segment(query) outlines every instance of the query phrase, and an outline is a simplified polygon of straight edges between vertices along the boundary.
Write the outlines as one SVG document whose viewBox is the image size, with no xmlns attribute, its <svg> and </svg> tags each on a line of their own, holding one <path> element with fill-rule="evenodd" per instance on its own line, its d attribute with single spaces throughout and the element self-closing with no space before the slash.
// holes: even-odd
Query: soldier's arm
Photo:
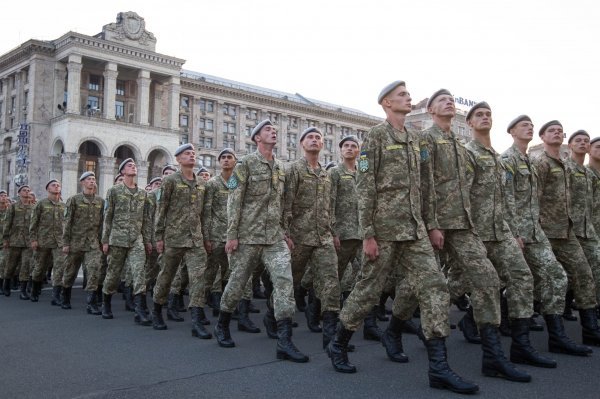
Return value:
<svg viewBox="0 0 600 399">
<path fill-rule="evenodd" d="M 101 240 L 101 244 L 109 244 L 110 235 L 112 230 L 112 223 L 114 215 L 114 191 L 112 187 L 108 191 L 106 200 L 104 202 L 104 217 Z"/>
<path fill-rule="evenodd" d="M 228 218 L 227 240 L 238 240 L 239 236 L 239 226 L 245 194 L 247 187 L 249 174 L 248 167 L 244 161 L 236 166 L 228 184 L 230 191 L 228 198 L 227 214 Z"/>
<path fill-rule="evenodd" d="M 507 155 L 502 157 L 501 160 L 505 172 L 504 187 L 504 203 L 506 210 L 505 215 L 506 221 L 514 237 L 520 237 L 518 226 L 519 222 L 516 209 L 515 194 L 515 175 L 518 167 L 513 158 Z"/>
<path fill-rule="evenodd" d="M 202 217 L 202 232 L 204 241 L 210 241 L 210 232 L 212 224 L 212 208 L 213 198 L 215 190 L 216 185 L 209 181 L 206 186 L 203 208 Z"/>
<path fill-rule="evenodd" d="M 379 171 L 380 151 L 379 136 L 372 131 L 367 136 L 361 147 L 359 162 L 359 167 L 357 173 L 357 189 L 358 203 L 359 221 L 363 234 L 363 239 L 376 238 L 376 232 L 374 228 L 373 219 L 377 204 L 376 176 Z"/>
<path fill-rule="evenodd" d="M 339 236 L 339 232 L 336 231 L 336 215 L 337 199 L 337 195 L 339 180 L 339 172 L 335 168 L 330 170 L 331 187 L 330 208 L 330 213 L 331 227 L 332 233 L 334 237 Z"/>
<path fill-rule="evenodd" d="M 10 234 L 10 230 L 11 230 L 14 217 L 14 208 L 15 204 L 11 205 L 6 213 L 3 234 L 3 241 L 6 243 L 4 244 L 8 243 L 9 238 Z"/>
<path fill-rule="evenodd" d="M 65 211 L 64 223 L 63 236 L 63 245 L 70 248 L 71 242 L 71 233 L 73 221 L 75 210 L 75 206 L 74 201 L 72 197 L 67 200 Z"/>
<path fill-rule="evenodd" d="M 152 205 L 149 194 L 145 195 L 144 205 L 142 225 L 142 230 L 141 232 L 143 241 L 146 245 L 152 243 L 152 231 L 153 227 L 152 222 Z"/>
<path fill-rule="evenodd" d="M 289 229 L 293 216 L 293 206 L 297 194 L 298 184 L 299 179 L 297 170 L 294 164 L 286 172 L 284 195 L 283 220 L 283 229 L 287 237 L 291 236 L 290 235 Z"/>
<path fill-rule="evenodd" d="M 420 183 L 422 199 L 422 217 L 428 231 L 440 228 L 437 219 L 437 198 L 435 192 L 434 170 L 435 166 L 434 155 L 434 148 L 429 136 L 426 133 L 421 135 L 420 148 L 420 158 L 421 166 Z"/>
<path fill-rule="evenodd" d="M 161 196 L 160 201 L 158 204 L 158 214 L 156 222 L 155 230 L 155 234 L 156 242 L 164 241 L 164 237 L 166 226 L 166 220 L 167 214 L 169 207 L 170 199 L 174 186 L 173 179 L 165 179 L 161 188 Z"/>
<path fill-rule="evenodd" d="M 38 241 L 38 233 L 39 223 L 41 215 L 42 209 L 41 202 L 38 202 L 34 207 L 31 217 L 29 228 L 29 237 L 31 242 Z"/>
</svg>

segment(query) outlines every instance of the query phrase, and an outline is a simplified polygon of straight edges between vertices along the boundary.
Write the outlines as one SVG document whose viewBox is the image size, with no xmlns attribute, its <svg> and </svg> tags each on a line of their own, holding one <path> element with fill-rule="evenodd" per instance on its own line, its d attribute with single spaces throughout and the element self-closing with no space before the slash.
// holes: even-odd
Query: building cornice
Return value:
<svg viewBox="0 0 600 399">
<path fill-rule="evenodd" d="M 6 70 L 11 66 L 29 59 L 32 54 L 39 54 L 53 56 L 55 48 L 53 44 L 50 42 L 32 39 L 23 43 L 17 47 L 0 56 L 0 70 Z"/>
</svg>

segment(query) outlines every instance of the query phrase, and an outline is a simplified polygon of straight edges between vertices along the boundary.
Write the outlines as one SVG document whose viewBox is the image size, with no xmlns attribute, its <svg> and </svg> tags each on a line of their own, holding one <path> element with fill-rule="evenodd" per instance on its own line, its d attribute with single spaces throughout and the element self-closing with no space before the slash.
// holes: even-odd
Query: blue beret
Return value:
<svg viewBox="0 0 600 399">
<path fill-rule="evenodd" d="M 88 172 L 85 172 L 80 176 L 79 181 L 83 181 L 84 180 L 88 177 L 92 176 L 95 177 L 95 173 L 90 171 L 86 171 Z"/>
<path fill-rule="evenodd" d="M 540 128 L 539 133 L 540 136 L 544 133 L 547 128 L 553 125 L 558 125 L 562 127 L 562 124 L 557 120 L 554 120 L 547 122 Z"/>
<path fill-rule="evenodd" d="M 400 80 L 398 80 L 389 84 L 382 89 L 378 97 L 378 103 L 381 104 L 384 98 L 395 89 L 399 86 L 405 86 L 405 82 Z"/>
<path fill-rule="evenodd" d="M 600 136 L 596 137 L 592 139 L 591 138 L 590 145 L 595 143 L 596 142 L 600 141 Z M 0 192 L 1 194 L 1 190 Z"/>
<path fill-rule="evenodd" d="M 221 156 L 225 154 L 229 154 L 233 155 L 237 160 L 236 154 L 235 156 L 235 151 L 231 148 L 224 148 L 218 155 L 217 160 L 220 160 Z"/>
<path fill-rule="evenodd" d="M 588 133 L 584 130 L 580 129 L 570 135 L 568 139 L 568 143 L 570 143 L 576 136 L 580 135 L 584 135 L 588 137 L 588 138 L 590 137 Z"/>
<path fill-rule="evenodd" d="M 46 189 L 48 189 L 48 186 L 52 183 L 57 182 L 55 183 L 59 183 L 59 181 L 55 179 L 51 179 L 46 183 L 45 188 Z"/>
<path fill-rule="evenodd" d="M 133 158 L 128 158 L 124 160 L 120 163 L 118 170 L 119 172 L 120 173 L 125 166 L 129 163 L 131 162 L 135 162 Z"/>
<path fill-rule="evenodd" d="M 468 112 L 466 116 L 466 120 L 468 121 L 471 117 L 475 110 L 482 108 L 483 108 L 487 109 L 491 111 L 491 108 L 487 102 L 483 101 L 474 105 Z"/>
<path fill-rule="evenodd" d="M 426 107 L 429 108 L 434 100 L 439 96 L 442 95 L 448 95 L 452 96 L 452 94 L 446 89 L 439 89 L 439 90 L 432 94 L 432 96 L 428 99 Z"/>
<path fill-rule="evenodd" d="M 193 150 L 194 148 L 192 144 L 191 143 L 187 143 L 178 147 L 175 152 L 174 155 L 177 156 L 183 152 L 187 150 Z"/>
<path fill-rule="evenodd" d="M 358 137 L 354 135 L 348 135 L 340 140 L 339 144 L 339 148 L 342 148 L 343 143 L 347 141 L 352 141 L 356 143 L 356 144 L 360 146 L 360 143 Z"/>
<path fill-rule="evenodd" d="M 166 172 L 164 171 L 170 170 L 174 172 L 177 172 L 178 168 L 173 165 L 169 164 L 165 166 L 164 166 L 162 170 L 161 174 L 163 174 Z"/>
<path fill-rule="evenodd" d="M 298 141 L 302 142 L 304 140 L 305 136 L 309 134 L 309 133 L 316 132 L 323 136 L 322 132 L 316 127 L 313 126 L 308 128 L 303 131 L 300 137 L 300 140 Z"/>
<path fill-rule="evenodd" d="M 160 177 L 154 177 L 149 183 L 149 185 L 151 185 L 156 182 L 158 181 L 162 181 L 162 178 Z"/>
<path fill-rule="evenodd" d="M 519 122 L 526 121 L 532 122 L 531 118 L 529 116 L 525 115 L 521 115 L 517 117 L 510 122 L 507 128 L 507 132 L 510 133 L 510 130 L 518 124 Z"/>
<path fill-rule="evenodd" d="M 264 126 L 268 125 L 272 126 L 272 122 L 268 119 L 265 119 L 256 125 L 252 131 L 251 135 L 251 139 L 254 141 L 255 136 L 257 135 Z"/>
<path fill-rule="evenodd" d="M 30 186 L 28 185 L 22 185 L 24 186 L 20 186 L 17 191 L 17 193 L 20 193 L 21 190 L 25 188 L 30 188 Z"/>
</svg>

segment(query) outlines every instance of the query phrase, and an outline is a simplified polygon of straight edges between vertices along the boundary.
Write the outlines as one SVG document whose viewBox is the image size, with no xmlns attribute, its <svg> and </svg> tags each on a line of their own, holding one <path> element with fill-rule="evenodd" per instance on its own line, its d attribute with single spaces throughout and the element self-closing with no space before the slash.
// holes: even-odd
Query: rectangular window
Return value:
<svg viewBox="0 0 600 399">
<path fill-rule="evenodd" d="M 212 167 L 213 163 L 213 157 L 209 155 L 202 155 L 198 157 L 200 165 L 206 167 Z"/>
<path fill-rule="evenodd" d="M 199 121 L 199 129 L 211 131 L 213 130 L 213 121 L 212 119 L 200 118 Z"/>
<path fill-rule="evenodd" d="M 255 152 L 257 148 L 256 145 L 248 143 L 246 143 L 245 147 L 247 155 L 249 153 Z"/>
<path fill-rule="evenodd" d="M 90 73 L 89 78 L 88 90 L 93 91 L 100 91 L 101 79 L 102 78 L 98 75 L 91 75 Z"/>
<path fill-rule="evenodd" d="M 206 112 L 210 112 L 210 113 L 214 112 L 214 101 L 205 99 L 200 99 L 199 104 L 200 110 Z"/>
<path fill-rule="evenodd" d="M 325 126 L 325 134 L 333 134 L 334 132 L 334 126 L 332 124 L 326 123 Z"/>
<path fill-rule="evenodd" d="M 116 95 L 121 96 L 125 96 L 125 82 L 121 80 L 117 80 L 116 85 Z"/>
<path fill-rule="evenodd" d="M 89 111 L 96 112 L 100 110 L 99 103 L 99 98 L 95 96 L 88 96 L 87 107 Z"/>
<path fill-rule="evenodd" d="M 205 138 L 204 141 L 204 148 L 210 149 L 211 147 L 212 149 L 212 142 L 213 142 L 212 138 Z"/>
<path fill-rule="evenodd" d="M 253 126 L 246 126 L 245 133 L 246 137 L 251 137 L 253 128 Z"/>
<path fill-rule="evenodd" d="M 351 128 L 342 126 L 341 129 L 342 138 L 343 137 L 345 137 L 351 134 Z"/>
<path fill-rule="evenodd" d="M 288 119 L 288 129 L 297 129 L 298 127 L 298 118 L 294 116 L 290 116 Z"/>
<path fill-rule="evenodd" d="M 224 147 L 231 148 L 235 150 L 235 139 L 232 135 L 230 138 L 224 138 L 223 145 Z"/>
<path fill-rule="evenodd" d="M 367 132 L 363 130 L 357 130 L 357 134 L 358 138 L 362 141 L 365 139 L 366 135 Z"/>
<path fill-rule="evenodd" d="M 288 133 L 287 138 L 288 147 L 295 147 L 297 144 L 297 135 L 292 133 Z"/>
<path fill-rule="evenodd" d="M 230 104 L 225 103 L 223 106 L 223 114 L 232 117 L 236 117 L 237 114 L 236 105 Z"/>
<path fill-rule="evenodd" d="M 236 125 L 235 123 L 225 122 L 223 124 L 223 133 L 236 133 Z"/>
<path fill-rule="evenodd" d="M 3 91 L 3 82 L 4 81 L 0 80 L 0 93 L 4 92 Z"/>
<path fill-rule="evenodd" d="M 9 112 L 9 114 L 14 115 L 16 111 L 16 98 L 17 97 L 13 96 L 11 98 L 11 106 Z"/>
<path fill-rule="evenodd" d="M 189 135 L 187 134 L 183 134 L 181 135 L 180 136 L 180 145 L 187 144 L 189 141 Z"/>
<path fill-rule="evenodd" d="M 115 116 L 117 120 L 123 119 L 125 106 L 123 101 L 115 101 Z"/>
<path fill-rule="evenodd" d="M 279 114 L 278 114 L 274 112 L 268 112 L 267 114 L 267 118 L 274 124 L 278 125 L 279 123 Z"/>
<path fill-rule="evenodd" d="M 292 161 L 295 160 L 296 160 L 296 150 L 288 150 L 288 160 Z"/>
<path fill-rule="evenodd" d="M 180 106 L 185 108 L 189 108 L 189 106 L 190 98 L 187 96 L 181 96 L 180 99 Z"/>
<path fill-rule="evenodd" d="M 254 120 L 254 121 L 258 120 L 259 112 L 257 109 L 249 108 L 248 108 L 246 112 L 246 118 L 249 120 Z"/>
<path fill-rule="evenodd" d="M 324 142 L 325 147 L 328 151 L 332 151 L 332 149 L 333 141 L 330 139 L 325 139 Z"/>
<path fill-rule="evenodd" d="M 188 127 L 188 115 L 180 115 L 180 127 Z"/>
<path fill-rule="evenodd" d="M 317 125 L 317 121 L 313 120 L 311 120 L 307 119 L 307 127 L 316 127 Z"/>
</svg>

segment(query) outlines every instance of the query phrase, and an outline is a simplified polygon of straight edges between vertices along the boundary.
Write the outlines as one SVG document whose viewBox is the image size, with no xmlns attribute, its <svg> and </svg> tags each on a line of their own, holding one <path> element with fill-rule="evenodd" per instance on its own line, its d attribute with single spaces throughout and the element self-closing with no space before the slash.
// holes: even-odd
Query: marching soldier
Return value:
<svg viewBox="0 0 600 399">
<path fill-rule="evenodd" d="M 592 172 L 593 190 L 593 197 L 594 199 L 592 209 L 592 219 L 596 233 L 600 235 L 600 137 L 595 137 L 590 141 L 589 162 L 587 166 L 588 170 Z"/>
<path fill-rule="evenodd" d="M 0 190 L 0 231 L 3 231 L 4 228 L 5 218 L 11 204 L 6 191 L 4 190 Z M 7 251 L 4 250 L 2 245 L 0 248 L 0 295 L 4 295 L 4 279 L 5 257 Z"/>
</svg>

